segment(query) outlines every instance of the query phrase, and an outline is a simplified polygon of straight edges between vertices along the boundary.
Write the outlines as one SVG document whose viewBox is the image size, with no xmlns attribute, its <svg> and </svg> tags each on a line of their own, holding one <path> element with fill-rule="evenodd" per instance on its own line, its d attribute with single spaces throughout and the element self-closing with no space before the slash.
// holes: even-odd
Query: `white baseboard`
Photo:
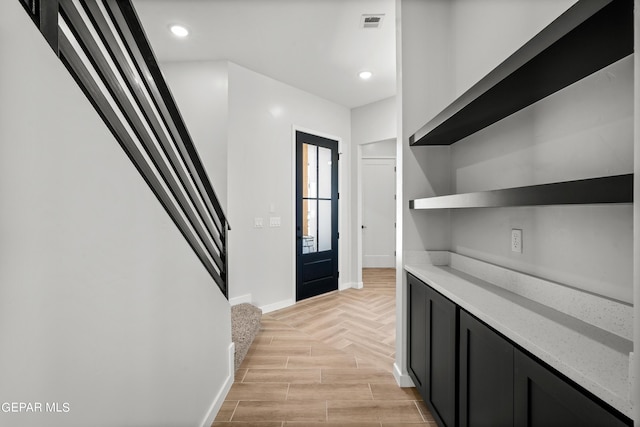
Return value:
<svg viewBox="0 0 640 427">
<path fill-rule="evenodd" d="M 397 363 L 394 363 L 394 365 L 393 374 L 395 378 L 398 385 L 399 386 L 404 388 L 407 387 L 413 387 L 415 386 L 412 380 L 408 374 L 402 374 L 399 367 L 398 367 Z"/>
<path fill-rule="evenodd" d="M 341 291 L 352 288 L 353 287 L 351 282 L 340 282 L 339 285 L 338 290 Z"/>
<path fill-rule="evenodd" d="M 342 291 L 348 289 L 362 289 L 363 287 L 363 282 L 348 282 L 346 283 L 341 283 L 339 286 L 339 291 Z"/>
<path fill-rule="evenodd" d="M 260 310 L 261 308 L 263 314 L 264 314 L 281 309 L 286 308 L 295 304 L 295 301 L 292 299 L 288 299 L 282 301 L 271 304 L 268 304 L 260 307 Z"/>
<path fill-rule="evenodd" d="M 228 375 L 223 385 L 215 397 L 210 407 L 201 424 L 201 427 L 210 427 L 213 423 L 234 381 L 235 373 L 235 345 L 232 341 L 228 348 Z"/>
<path fill-rule="evenodd" d="M 396 258 L 394 255 L 363 255 L 363 268 L 395 268 Z"/>
<path fill-rule="evenodd" d="M 230 305 L 233 306 L 243 303 L 252 303 L 252 295 L 250 294 L 246 294 L 236 297 L 230 298 L 229 301 Z"/>
</svg>

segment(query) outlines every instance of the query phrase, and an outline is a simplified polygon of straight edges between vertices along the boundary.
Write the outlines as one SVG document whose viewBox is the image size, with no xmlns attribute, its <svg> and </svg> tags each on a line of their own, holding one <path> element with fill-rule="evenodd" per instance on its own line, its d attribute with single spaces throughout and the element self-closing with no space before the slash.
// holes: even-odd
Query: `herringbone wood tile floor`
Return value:
<svg viewBox="0 0 640 427">
<path fill-rule="evenodd" d="M 409 426 L 436 426 L 434 421 L 414 388 L 404 389 L 398 387 L 391 373 L 395 354 L 395 269 L 364 269 L 363 274 L 364 289 L 330 293 L 300 302 L 294 306 L 264 315 L 261 329 L 243 363 L 236 373 L 235 381 L 215 421 L 212 426 L 345 426 L 354 427 Z"/>
<path fill-rule="evenodd" d="M 395 356 L 395 269 L 363 269 L 364 288 L 359 290 L 352 289 L 323 295 L 297 304 L 291 307 L 268 314 L 265 318 L 281 321 L 333 347 L 367 360 L 392 373 Z"/>
</svg>

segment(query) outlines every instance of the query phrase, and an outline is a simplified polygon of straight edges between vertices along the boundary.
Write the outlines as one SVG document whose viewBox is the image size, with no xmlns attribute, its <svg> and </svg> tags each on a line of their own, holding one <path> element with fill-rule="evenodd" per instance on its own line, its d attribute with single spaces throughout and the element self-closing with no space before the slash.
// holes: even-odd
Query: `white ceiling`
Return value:
<svg viewBox="0 0 640 427">
<path fill-rule="evenodd" d="M 313 94 L 350 108 L 367 104 L 395 95 L 396 80 L 395 65 L 395 0 L 132 0 L 159 61 L 227 60 Z M 361 29 L 361 14 L 386 14 L 380 29 Z M 178 39 L 168 31 L 170 24 L 183 24 L 191 33 L 187 39 Z M 358 72 L 366 69 L 373 73 L 373 77 L 366 81 L 359 79 Z"/>
</svg>

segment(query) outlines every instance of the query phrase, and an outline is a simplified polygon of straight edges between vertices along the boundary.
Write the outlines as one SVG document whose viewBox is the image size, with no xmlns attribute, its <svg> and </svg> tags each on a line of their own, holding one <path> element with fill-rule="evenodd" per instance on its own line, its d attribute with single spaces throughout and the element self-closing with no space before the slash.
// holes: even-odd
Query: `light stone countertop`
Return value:
<svg viewBox="0 0 640 427">
<path fill-rule="evenodd" d="M 419 262 L 405 264 L 405 270 L 420 279 L 464 309 L 508 338 L 632 419 L 633 406 L 629 396 L 629 354 L 634 347 L 631 341 L 558 311 L 450 267 Z"/>
</svg>

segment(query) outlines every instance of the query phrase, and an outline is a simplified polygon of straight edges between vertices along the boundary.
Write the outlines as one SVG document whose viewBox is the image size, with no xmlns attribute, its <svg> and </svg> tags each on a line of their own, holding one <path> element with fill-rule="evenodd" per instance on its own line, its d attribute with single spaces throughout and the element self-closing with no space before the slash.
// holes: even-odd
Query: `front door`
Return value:
<svg viewBox="0 0 640 427">
<path fill-rule="evenodd" d="M 297 267 L 296 300 L 300 300 L 338 289 L 338 145 L 336 141 L 302 132 L 296 131 L 297 178 L 296 189 L 296 231 Z"/>
</svg>

